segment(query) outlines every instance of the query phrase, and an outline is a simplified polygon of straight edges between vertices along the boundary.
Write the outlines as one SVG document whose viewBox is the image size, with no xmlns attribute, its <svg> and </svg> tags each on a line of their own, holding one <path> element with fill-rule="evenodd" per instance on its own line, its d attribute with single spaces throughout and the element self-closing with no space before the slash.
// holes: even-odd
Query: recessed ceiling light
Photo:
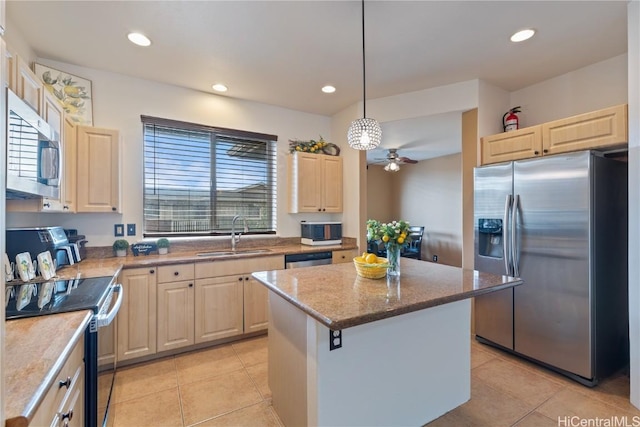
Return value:
<svg viewBox="0 0 640 427">
<path fill-rule="evenodd" d="M 133 32 L 128 34 L 128 39 L 133 43 L 139 46 L 148 47 L 151 43 L 150 39 L 148 38 L 144 35 L 140 33 Z"/>
<path fill-rule="evenodd" d="M 337 90 L 336 89 L 334 86 L 328 85 L 321 88 L 322 92 L 327 93 L 333 93 Z"/>
<path fill-rule="evenodd" d="M 530 38 L 535 34 L 535 30 L 531 29 L 525 29 L 517 32 L 511 36 L 510 40 L 513 42 L 519 42 L 524 41 Z"/>
<path fill-rule="evenodd" d="M 226 92 L 228 89 L 228 87 L 223 84 L 217 83 L 219 84 L 216 84 L 212 85 L 212 89 L 218 92 Z"/>
</svg>

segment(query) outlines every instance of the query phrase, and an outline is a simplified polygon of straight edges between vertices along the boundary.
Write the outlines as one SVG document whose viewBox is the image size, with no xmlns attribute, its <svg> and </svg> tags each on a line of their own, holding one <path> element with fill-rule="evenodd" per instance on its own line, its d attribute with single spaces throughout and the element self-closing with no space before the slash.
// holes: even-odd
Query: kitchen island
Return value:
<svg viewBox="0 0 640 427">
<path fill-rule="evenodd" d="M 253 273 L 254 277 L 269 289 L 270 318 L 269 325 L 269 385 L 272 392 L 274 408 L 286 426 L 317 425 L 367 425 L 396 426 L 423 425 L 470 399 L 470 298 L 522 284 L 519 278 L 501 276 L 409 259 L 402 259 L 402 277 L 398 280 L 374 280 L 358 277 L 352 264 L 343 264 Z"/>
</svg>

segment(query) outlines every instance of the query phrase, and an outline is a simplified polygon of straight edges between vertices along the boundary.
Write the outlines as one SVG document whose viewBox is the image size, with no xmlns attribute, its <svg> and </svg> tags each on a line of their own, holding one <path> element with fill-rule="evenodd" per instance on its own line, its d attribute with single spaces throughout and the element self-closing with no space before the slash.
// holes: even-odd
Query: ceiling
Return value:
<svg viewBox="0 0 640 427">
<path fill-rule="evenodd" d="M 332 115 L 362 99 L 361 3 L 356 1 L 55 1 L 8 0 L 6 8 L 8 34 L 16 30 L 39 57 L 128 75 L 211 93 L 213 83 L 222 82 L 230 88 L 224 95 L 322 115 Z M 367 98 L 377 98 L 474 79 L 482 79 L 493 85 L 512 91 L 624 53 L 627 49 L 626 1 L 378 1 L 365 2 L 366 36 Z M 384 148 L 401 148 L 398 155 L 421 159 L 443 151 L 442 137 L 451 141 L 446 124 L 455 127 L 452 116 L 383 124 Z M 510 43 L 509 35 L 527 26 L 538 30 L 534 38 L 519 44 Z M 129 31 L 141 31 L 153 41 L 148 48 L 135 47 L 125 38 Z M 328 83 L 338 88 L 334 94 L 324 94 L 319 90 Z M 369 154 L 369 160 L 384 157 L 384 151 Z"/>
</svg>

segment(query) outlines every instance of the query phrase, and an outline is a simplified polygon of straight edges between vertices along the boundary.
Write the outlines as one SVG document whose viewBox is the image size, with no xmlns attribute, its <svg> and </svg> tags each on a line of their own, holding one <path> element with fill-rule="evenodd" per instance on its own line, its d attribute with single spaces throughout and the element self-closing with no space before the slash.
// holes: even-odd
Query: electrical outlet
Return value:
<svg viewBox="0 0 640 427">
<path fill-rule="evenodd" d="M 114 224 L 114 235 L 115 237 L 119 237 L 124 236 L 124 224 Z"/>
<path fill-rule="evenodd" d="M 438 262 L 438 255 L 433 255 L 433 262 Z"/>
<path fill-rule="evenodd" d="M 337 349 L 342 347 L 342 331 L 340 330 L 329 330 L 330 336 L 330 351 Z"/>
<path fill-rule="evenodd" d="M 136 234 L 136 225 L 134 224 L 127 224 L 127 235 L 130 236 L 135 236 Z"/>
</svg>

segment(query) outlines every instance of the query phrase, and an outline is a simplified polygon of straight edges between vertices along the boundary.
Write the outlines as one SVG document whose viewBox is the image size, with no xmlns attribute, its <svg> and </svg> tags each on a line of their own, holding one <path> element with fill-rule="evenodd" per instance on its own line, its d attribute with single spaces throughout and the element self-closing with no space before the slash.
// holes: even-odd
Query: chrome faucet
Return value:
<svg viewBox="0 0 640 427">
<path fill-rule="evenodd" d="M 238 233 L 237 237 L 235 234 L 235 224 L 238 219 L 242 219 L 244 224 L 244 233 L 247 233 L 249 230 L 247 222 L 245 217 L 240 215 L 235 215 L 232 220 L 231 233 L 231 247 L 232 251 L 236 251 L 236 244 L 240 241 L 240 237 L 241 233 Z"/>
</svg>

